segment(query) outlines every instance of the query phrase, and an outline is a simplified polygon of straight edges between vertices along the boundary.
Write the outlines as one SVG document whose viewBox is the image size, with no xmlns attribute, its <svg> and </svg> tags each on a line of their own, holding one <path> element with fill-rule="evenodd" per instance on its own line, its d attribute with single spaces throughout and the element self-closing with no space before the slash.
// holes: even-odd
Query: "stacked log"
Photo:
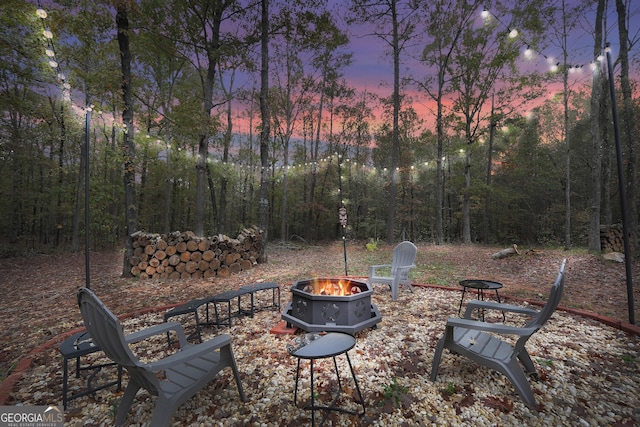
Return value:
<svg viewBox="0 0 640 427">
<path fill-rule="evenodd" d="M 600 231 L 601 250 L 604 252 L 619 252 L 624 253 L 624 237 L 623 228 L 621 224 L 616 224 L 608 226 L 601 226 Z"/>
<path fill-rule="evenodd" d="M 222 234 L 208 237 L 198 237 L 192 231 L 163 234 L 153 234 L 141 232 L 137 232 L 132 235 L 133 256 L 129 260 L 131 274 L 142 279 L 176 279 L 226 277 L 244 270 L 251 269 L 258 261 L 260 254 L 264 232 L 257 227 L 257 225 L 240 231 L 236 239 Z"/>
</svg>

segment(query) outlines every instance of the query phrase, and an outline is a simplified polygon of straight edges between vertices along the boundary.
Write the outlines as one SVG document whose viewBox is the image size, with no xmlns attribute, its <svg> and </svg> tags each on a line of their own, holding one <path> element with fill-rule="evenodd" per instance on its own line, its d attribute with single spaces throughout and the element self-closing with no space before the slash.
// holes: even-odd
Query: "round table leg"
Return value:
<svg viewBox="0 0 640 427">
<path fill-rule="evenodd" d="M 348 352 L 345 352 L 345 354 L 361 405 L 362 405 L 362 411 L 360 412 L 353 411 L 335 406 L 342 393 L 343 389 L 337 362 L 336 356 L 333 356 L 334 367 L 336 372 L 338 387 L 338 392 L 329 406 L 316 406 L 315 401 L 315 389 L 313 367 L 314 359 L 309 359 L 310 365 L 310 397 L 311 403 L 309 406 L 305 406 L 304 409 L 311 409 L 311 425 L 315 427 L 315 410 L 321 409 L 326 411 L 320 423 L 321 426 L 326 420 L 331 410 L 361 416 L 365 414 L 365 405 L 364 401 Z M 294 390 L 294 404 L 298 407 L 300 407 L 297 401 L 299 376 L 300 370 L 300 358 L 298 358 L 296 373 L 296 380 Z"/>
<path fill-rule="evenodd" d="M 362 412 L 357 414 L 357 415 L 361 416 L 365 414 L 365 403 L 360 389 L 349 357 L 348 352 L 346 353 L 345 353 L 348 363 L 358 394 L 363 409 Z"/>
</svg>

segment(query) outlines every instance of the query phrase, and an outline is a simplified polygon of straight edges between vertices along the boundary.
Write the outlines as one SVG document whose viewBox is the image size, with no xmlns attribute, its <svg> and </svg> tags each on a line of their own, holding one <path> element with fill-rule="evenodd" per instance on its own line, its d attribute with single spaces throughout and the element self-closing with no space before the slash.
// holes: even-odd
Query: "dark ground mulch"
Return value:
<svg viewBox="0 0 640 427">
<path fill-rule="evenodd" d="M 457 281 L 466 278 L 483 278 L 504 283 L 503 295 L 536 300 L 544 300 L 563 257 L 567 259 L 567 283 L 561 305 L 585 310 L 628 322 L 626 280 L 624 264 L 605 262 L 596 256 L 578 252 L 546 249 L 531 251 L 521 248 L 521 255 L 498 260 L 491 259 L 491 255 L 503 248 L 474 245 L 419 245 L 417 267 L 410 276 L 415 283 L 444 285 L 458 288 Z M 0 354 L 0 380 L 8 374 L 22 355 L 59 334 L 81 326 L 81 320 L 75 299 L 75 291 L 85 284 L 85 254 L 69 254 L 0 259 L 0 291 L 3 295 L 0 305 L 0 335 L 4 344 Z M 115 314 L 129 313 L 148 307 L 165 306 L 216 293 L 261 280 L 275 281 L 284 287 L 296 280 L 317 276 L 345 275 L 345 266 L 342 242 L 317 246 L 303 246 L 270 244 L 268 248 L 268 262 L 226 279 L 197 279 L 170 282 L 142 281 L 121 277 L 122 253 L 118 251 L 91 253 L 91 287 Z M 370 265 L 390 262 L 392 246 L 381 245 L 376 251 L 367 251 L 362 243 L 347 245 L 347 273 L 353 276 L 366 276 Z M 635 300 L 640 299 L 640 288 L 635 286 Z M 636 303 L 635 315 L 637 320 L 640 311 Z M 638 264 L 634 268 L 634 277 L 638 277 Z M 283 303 L 289 298 L 285 291 Z"/>
</svg>

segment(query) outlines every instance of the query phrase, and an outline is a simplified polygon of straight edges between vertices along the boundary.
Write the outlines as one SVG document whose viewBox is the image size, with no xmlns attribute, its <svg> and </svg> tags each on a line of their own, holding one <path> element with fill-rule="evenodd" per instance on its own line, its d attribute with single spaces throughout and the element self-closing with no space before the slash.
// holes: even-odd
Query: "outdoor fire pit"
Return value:
<svg viewBox="0 0 640 427">
<path fill-rule="evenodd" d="M 343 332 L 353 334 L 363 329 L 374 326 L 381 321 L 381 315 L 376 305 L 371 303 L 372 289 L 368 283 L 352 279 L 340 278 L 316 278 L 300 280 L 294 283 L 291 288 L 292 294 L 292 301 L 286 305 L 281 317 L 286 321 L 289 327 L 293 325 L 307 332 Z"/>
</svg>

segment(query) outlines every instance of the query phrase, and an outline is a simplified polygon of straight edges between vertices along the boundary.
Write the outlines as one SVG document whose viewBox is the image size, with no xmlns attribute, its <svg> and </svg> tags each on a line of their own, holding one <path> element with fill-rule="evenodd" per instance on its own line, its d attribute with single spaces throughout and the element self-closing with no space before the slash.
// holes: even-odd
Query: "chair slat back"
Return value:
<svg viewBox="0 0 640 427">
<path fill-rule="evenodd" d="M 560 269 L 550 291 L 548 299 L 544 306 L 540 311 L 525 327 L 537 326 L 538 329 L 544 325 L 556 309 L 559 304 L 562 297 L 564 285 L 565 272 L 566 258 L 562 262 Z"/>
<path fill-rule="evenodd" d="M 120 323 L 116 317 L 98 298 L 92 291 L 86 288 L 81 288 L 78 293 L 78 302 L 86 328 L 93 340 L 108 357 L 115 362 L 123 366 L 130 367 L 137 366 L 138 359 L 132 352 L 125 341 L 123 329 Z"/>
<path fill-rule="evenodd" d="M 417 254 L 417 248 L 412 242 L 408 241 L 403 241 L 394 248 L 393 252 L 392 269 L 392 273 L 395 273 L 395 268 L 399 266 L 406 266 L 414 264 L 415 259 Z"/>
</svg>

